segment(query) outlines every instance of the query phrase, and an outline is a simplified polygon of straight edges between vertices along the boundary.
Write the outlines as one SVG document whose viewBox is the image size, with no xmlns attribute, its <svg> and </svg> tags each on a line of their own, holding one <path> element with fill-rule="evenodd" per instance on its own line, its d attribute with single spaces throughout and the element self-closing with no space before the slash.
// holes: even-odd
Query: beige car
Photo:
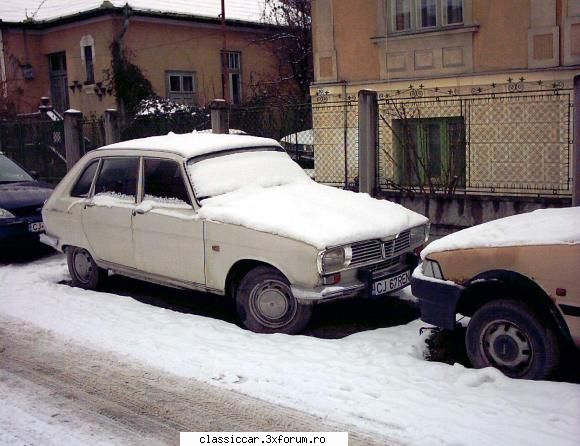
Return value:
<svg viewBox="0 0 580 446">
<path fill-rule="evenodd" d="M 422 321 L 453 330 L 456 325 L 456 313 L 471 317 L 466 331 L 466 349 L 471 362 L 476 368 L 494 366 L 510 377 L 533 379 L 547 378 L 558 366 L 563 343 L 570 343 L 580 347 L 580 207 L 557 209 L 546 209 L 497 220 L 457 232 L 434 242 L 422 252 L 423 262 L 414 272 L 412 280 L 413 295 L 418 296 Z"/>
<path fill-rule="evenodd" d="M 148 138 L 123 142 L 94 150 L 81 159 L 59 184 L 42 210 L 46 233 L 43 240 L 66 254 L 73 285 L 94 290 L 111 272 L 174 287 L 212 292 L 234 298 L 241 321 L 247 328 L 259 332 L 297 333 L 308 323 L 313 304 L 340 298 L 389 294 L 409 284 L 410 273 L 417 263 L 415 252 L 427 240 L 428 219 L 394 203 L 317 184 L 309 178 L 275 140 L 247 136 L 192 133 Z"/>
</svg>

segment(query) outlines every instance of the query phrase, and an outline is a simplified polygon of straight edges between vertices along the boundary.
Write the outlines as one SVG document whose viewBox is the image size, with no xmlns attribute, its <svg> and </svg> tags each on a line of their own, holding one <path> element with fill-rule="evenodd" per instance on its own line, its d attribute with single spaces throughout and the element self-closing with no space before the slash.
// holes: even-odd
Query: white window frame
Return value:
<svg viewBox="0 0 580 446">
<path fill-rule="evenodd" d="M 447 5 L 450 0 L 440 0 L 441 5 L 440 10 L 441 8 L 441 26 L 462 26 L 465 22 L 465 0 L 461 0 L 462 8 L 462 19 L 460 22 L 450 23 L 448 22 L 447 9 Z"/>
<path fill-rule="evenodd" d="M 240 105 L 243 100 L 243 96 L 242 87 L 243 84 L 242 79 L 242 55 L 241 51 L 225 51 L 222 57 L 226 58 L 228 78 L 228 86 L 229 98 L 231 103 L 236 105 Z M 239 100 L 234 102 L 234 75 L 238 75 L 238 82 Z M 233 67 L 230 63 L 230 56 L 234 56 L 234 60 L 238 59 L 237 60 L 237 64 L 236 62 Z"/>
<path fill-rule="evenodd" d="M 388 34 L 398 34 L 422 32 L 439 30 L 451 27 L 463 26 L 465 23 L 465 0 L 461 0 L 462 6 L 462 22 L 448 23 L 447 10 L 447 5 L 450 0 L 436 0 L 436 26 L 423 27 L 421 24 L 421 0 L 405 0 L 409 3 L 410 9 L 410 27 L 403 30 L 396 30 L 396 0 L 387 0 L 389 3 L 387 10 L 389 15 L 388 22 Z"/>
<path fill-rule="evenodd" d="M 195 105 L 197 98 L 197 79 L 195 71 L 171 70 L 165 71 L 166 85 L 166 97 L 172 100 L 188 105 Z M 192 77 L 192 91 L 184 91 L 183 86 L 183 77 Z M 180 90 L 171 90 L 171 77 L 175 76 L 179 77 Z"/>
<path fill-rule="evenodd" d="M 96 82 L 95 69 L 96 54 L 94 40 L 92 35 L 83 35 L 80 41 L 80 47 L 81 59 L 85 73 L 85 82 L 87 82 L 91 85 Z M 89 77 L 89 72 L 85 55 L 85 47 L 90 47 L 92 56 L 92 83 L 89 82 Z"/>
</svg>

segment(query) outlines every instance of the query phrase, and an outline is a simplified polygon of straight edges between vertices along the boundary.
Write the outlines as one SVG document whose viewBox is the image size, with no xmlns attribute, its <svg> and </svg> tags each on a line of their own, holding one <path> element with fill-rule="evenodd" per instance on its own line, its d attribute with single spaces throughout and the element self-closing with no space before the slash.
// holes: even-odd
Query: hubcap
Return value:
<svg viewBox="0 0 580 446">
<path fill-rule="evenodd" d="M 533 349 L 530 341 L 525 332 L 521 330 L 518 326 L 511 321 L 500 320 L 491 322 L 486 326 L 482 332 L 481 345 L 484 353 L 491 365 L 496 367 L 503 371 L 509 376 L 515 377 L 523 375 L 531 366 Z"/>
<path fill-rule="evenodd" d="M 296 305 L 288 285 L 283 282 L 276 280 L 269 280 L 256 285 L 252 290 L 250 296 L 250 310 L 253 316 L 264 325 L 271 328 L 278 328 L 288 323 L 294 316 L 296 312 Z"/>
<path fill-rule="evenodd" d="M 93 267 L 90 256 L 87 252 L 83 250 L 76 253 L 74 258 L 74 262 L 75 272 L 79 280 L 83 282 L 88 282 L 90 278 L 93 271 Z"/>
</svg>

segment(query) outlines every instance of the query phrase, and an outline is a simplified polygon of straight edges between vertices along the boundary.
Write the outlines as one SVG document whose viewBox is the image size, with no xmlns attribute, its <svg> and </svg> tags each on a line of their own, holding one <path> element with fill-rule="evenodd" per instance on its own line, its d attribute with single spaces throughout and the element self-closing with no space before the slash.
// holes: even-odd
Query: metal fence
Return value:
<svg viewBox="0 0 580 446">
<path fill-rule="evenodd" d="M 64 127 L 62 121 L 41 120 L 33 119 L 25 119 L 16 121 L 0 121 L 0 151 L 17 162 L 41 180 L 55 185 L 66 172 L 66 163 L 64 141 Z"/>
<path fill-rule="evenodd" d="M 121 140 L 127 140 L 152 136 L 164 135 L 170 132 L 179 133 L 186 133 L 195 130 L 202 130 L 211 128 L 209 111 L 201 111 L 193 113 L 183 113 L 179 112 L 170 114 L 128 117 L 125 121 L 121 123 Z"/>
<path fill-rule="evenodd" d="M 559 90 L 445 96 L 404 98 L 384 98 L 379 101 L 379 141 L 377 167 L 377 184 L 381 190 L 410 190 L 422 192 L 448 192 L 549 196 L 568 196 L 571 192 L 571 179 L 572 121 L 573 107 L 571 90 Z"/>
<path fill-rule="evenodd" d="M 104 117 L 98 118 L 93 117 L 93 118 L 83 120 L 81 126 L 83 146 L 83 153 L 93 150 L 104 145 L 105 145 L 105 140 Z"/>
<path fill-rule="evenodd" d="M 345 101 L 316 103 L 312 105 L 313 125 L 313 135 L 315 179 L 321 183 L 349 189 L 358 189 L 358 103 L 355 99 Z"/>
</svg>

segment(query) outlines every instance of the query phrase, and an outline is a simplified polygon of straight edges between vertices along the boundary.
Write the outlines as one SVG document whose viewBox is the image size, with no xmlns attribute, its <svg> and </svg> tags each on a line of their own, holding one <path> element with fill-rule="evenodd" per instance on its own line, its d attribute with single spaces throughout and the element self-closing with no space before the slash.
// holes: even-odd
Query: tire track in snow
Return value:
<svg viewBox="0 0 580 446">
<path fill-rule="evenodd" d="M 125 444 L 179 444 L 179 431 L 350 431 L 350 444 L 368 446 L 394 444 L 386 439 L 355 432 L 348 426 L 340 426 L 301 412 L 276 406 L 232 391 L 222 389 L 190 379 L 184 379 L 128 361 L 109 353 L 89 350 L 62 340 L 45 331 L 4 316 L 0 316 L 0 374 L 9 387 L 34 388 L 36 397 L 64 409 L 73 417 L 110 434 Z M 38 437 L 38 443 L 47 444 L 45 439 Z M 0 426 L 10 429 L 4 422 L 0 419 Z M 50 423 L 59 423 L 56 416 Z"/>
</svg>

